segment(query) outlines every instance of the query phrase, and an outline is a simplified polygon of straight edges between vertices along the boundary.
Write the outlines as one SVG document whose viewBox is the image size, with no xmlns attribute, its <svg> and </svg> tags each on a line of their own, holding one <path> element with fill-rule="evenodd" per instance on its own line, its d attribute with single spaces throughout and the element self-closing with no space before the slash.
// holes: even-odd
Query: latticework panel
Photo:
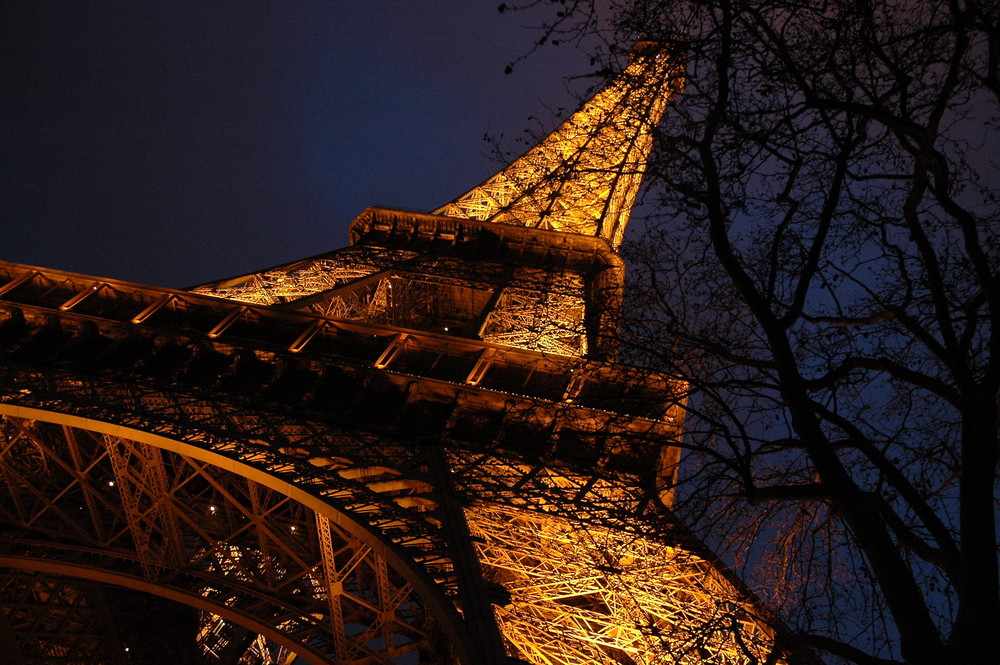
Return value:
<svg viewBox="0 0 1000 665">
<path fill-rule="evenodd" d="M 639 50 L 626 70 L 535 147 L 498 174 L 435 212 L 439 214 L 556 230 L 602 237 L 615 246 L 619 245 L 638 190 L 647 157 L 652 145 L 652 131 L 661 118 L 668 100 L 679 90 L 682 73 L 681 63 L 665 52 L 649 49 L 648 54 Z"/>
<path fill-rule="evenodd" d="M 586 354 L 584 279 L 579 274 L 565 272 L 561 273 L 527 269 L 519 269 L 512 280 L 501 292 L 488 316 L 481 332 L 482 340 L 519 348 L 571 356 L 580 356 Z"/>
<path fill-rule="evenodd" d="M 298 261 L 257 273 L 194 287 L 191 292 L 259 305 L 281 304 L 326 291 L 365 277 L 414 256 L 414 252 L 362 246 L 342 249 L 319 257 Z"/>
<path fill-rule="evenodd" d="M 104 663 L 108 665 L 128 665 L 131 661 L 127 645 L 119 634 L 103 587 L 97 583 L 84 580 L 71 581 L 37 572 L 10 570 L 0 570 L 0 649 L 0 662 L 22 665 L 83 665 L 91 663 Z"/>
<path fill-rule="evenodd" d="M 599 663 L 722 665 L 741 663 L 766 656 L 767 634 L 761 623 L 753 620 L 746 604 L 704 559 L 662 542 L 554 513 L 478 501 L 466 512 L 487 580 L 503 586 L 510 595 L 510 603 L 496 607 L 497 618 L 511 654 L 537 665 L 579 665 Z"/>
<path fill-rule="evenodd" d="M 69 574 L 100 568 L 119 585 L 182 599 L 205 609 L 197 642 L 206 662 L 266 665 L 292 653 L 314 662 L 389 664 L 404 656 L 416 663 L 451 663 L 442 645 L 446 642 L 422 600 L 378 552 L 335 524 L 287 496 L 241 476 L 191 458 L 126 439 L 30 420 L 4 416 L 0 421 L 0 519 L 6 535 L 0 550 L 0 567 L 58 566 Z M 79 629 L 63 629 L 57 649 L 87 651 L 82 640 L 116 633 L 107 626 L 88 627 L 103 615 L 93 612 L 94 601 L 72 586 L 67 593 L 35 583 L 21 589 L 22 595 L 58 597 Z M 14 608 L 6 611 L 8 625 L 31 613 Z M 88 612 L 73 610 L 82 604 Z M 266 627 L 264 635 L 253 628 Z"/>
<path fill-rule="evenodd" d="M 430 257 L 425 261 L 368 275 L 316 293 L 304 293 L 292 304 L 294 308 L 326 316 L 446 334 L 468 336 L 512 347 L 571 356 L 585 355 L 586 351 L 584 280 L 580 274 L 520 267 L 506 270 L 497 265 L 490 265 L 477 272 L 470 263 L 447 257 Z M 252 302 L 256 299 L 266 302 L 274 296 L 275 290 L 261 286 L 256 290 L 245 284 L 236 290 L 214 293 L 232 299 Z"/>
<path fill-rule="evenodd" d="M 15 535 L 0 546 L 0 564 L 30 570 L 33 564 L 104 570 L 117 583 L 156 586 L 204 610 L 199 648 L 223 662 L 275 663 L 304 648 L 308 662 L 446 662 L 461 644 L 463 662 L 499 662 L 498 621 L 521 658 L 550 665 L 579 662 L 648 663 L 634 654 L 650 652 L 669 664 L 698 656 L 711 664 L 738 660 L 732 628 L 743 627 L 750 643 L 766 643 L 740 599 L 748 596 L 696 552 L 660 501 L 676 460 L 662 451 L 680 436 L 678 414 L 664 413 L 666 394 L 679 398 L 685 387 L 632 370 L 432 334 L 325 319 L 287 308 L 257 307 L 211 298 L 31 270 L 5 286 L 6 317 L 0 326 L 0 406 L 7 415 L 0 517 Z M 546 297 L 583 298 L 587 290 L 561 272 L 510 268 L 490 293 L 495 304 L 507 289 L 521 288 Z M 398 279 L 457 293 L 470 283 L 454 275 L 424 275 L 417 260 Z M 483 588 L 482 566 L 512 599 Z M 566 581 L 554 595 L 525 589 L 550 587 L 553 579 Z"/>
<path fill-rule="evenodd" d="M 197 621 L 184 635 L 204 663 L 403 665 L 502 662 L 499 626 L 509 655 L 537 665 L 735 664 L 755 659 L 772 640 L 739 585 L 696 552 L 664 506 L 677 457 L 664 451 L 680 437 L 680 417 L 666 402 L 681 400 L 685 385 L 580 359 L 614 357 L 599 341 L 612 332 L 622 279 L 619 245 L 664 105 L 679 89 L 682 64 L 658 49 L 642 47 L 625 72 L 535 148 L 482 185 L 430 215 L 370 208 L 352 224 L 353 247 L 181 292 L 0 264 L 0 460 L 0 638 L 44 662 L 132 665 L 106 597 L 109 587 L 169 599 Z"/>
<path fill-rule="evenodd" d="M 321 299 L 314 299 L 302 308 L 322 315 L 440 333 L 466 332 L 482 311 L 489 299 L 490 291 L 464 281 L 432 275 L 386 272 L 353 288 L 344 288 L 327 294 Z"/>
<path fill-rule="evenodd" d="M 308 303 L 297 304 L 299 308 L 322 315 L 349 320 L 363 320 L 386 319 L 385 314 L 389 309 L 392 298 L 391 273 L 382 273 L 379 277 L 352 285 L 348 288 L 339 289 L 332 293 L 324 292 L 323 298 L 310 298 Z"/>
</svg>

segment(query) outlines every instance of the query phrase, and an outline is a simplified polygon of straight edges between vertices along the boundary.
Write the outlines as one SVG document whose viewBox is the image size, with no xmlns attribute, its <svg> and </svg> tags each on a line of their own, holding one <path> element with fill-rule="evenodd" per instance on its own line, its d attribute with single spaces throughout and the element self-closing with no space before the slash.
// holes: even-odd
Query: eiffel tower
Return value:
<svg viewBox="0 0 1000 665">
<path fill-rule="evenodd" d="M 430 214 L 370 207 L 352 222 L 351 246 L 251 274 L 178 290 L 0 262 L 0 643 L 8 663 L 447 664 L 738 663 L 765 655 L 773 634 L 767 618 L 735 580 L 670 515 L 686 385 L 676 380 L 616 363 L 615 324 L 623 286 L 623 262 L 617 254 L 652 142 L 652 131 L 681 85 L 682 65 L 664 49 L 640 44 L 626 70 L 547 137 L 500 173 Z"/>
</svg>

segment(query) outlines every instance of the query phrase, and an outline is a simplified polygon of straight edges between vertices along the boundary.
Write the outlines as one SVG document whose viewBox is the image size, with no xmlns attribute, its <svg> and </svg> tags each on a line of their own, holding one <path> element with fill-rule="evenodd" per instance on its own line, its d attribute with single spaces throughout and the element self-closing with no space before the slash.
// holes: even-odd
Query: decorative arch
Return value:
<svg viewBox="0 0 1000 665">
<path fill-rule="evenodd" d="M 207 443 L 191 431 L 183 438 L 88 417 L 71 411 L 0 403 L 0 421 L 36 446 L 43 446 L 47 437 L 86 437 L 85 446 L 76 440 L 58 455 L 50 449 L 38 459 L 54 467 L 86 502 L 101 503 L 95 483 L 116 483 L 119 496 L 118 541 L 101 554 L 76 545 L 46 548 L 43 540 L 26 536 L 7 544 L 0 563 L 37 562 L 28 568 L 66 573 L 141 590 L 159 590 L 157 595 L 177 600 L 202 598 L 196 605 L 220 620 L 234 622 L 268 637 L 282 635 L 274 642 L 314 662 L 386 662 L 411 651 L 436 652 L 440 662 L 468 661 L 475 648 L 451 599 L 414 554 L 420 546 L 411 532 L 406 545 L 393 541 L 370 513 L 377 510 L 411 512 L 399 506 L 419 504 L 419 497 L 394 495 L 383 476 L 393 471 L 357 465 L 338 467 L 329 455 L 290 450 L 276 451 L 262 440 Z M 192 487 L 200 483 L 228 499 L 198 507 L 176 505 L 177 486 Z M 212 513 L 217 510 L 255 524 L 231 527 L 211 553 L 195 549 L 209 547 Z M 41 522 L 67 522 L 65 511 L 54 499 L 33 524 L 23 524 L 25 535 L 37 534 Z M 272 519 L 287 539 L 308 538 L 309 547 L 288 548 L 265 522 Z M 324 465 L 331 483 L 304 482 Z M 439 556 L 433 542 L 426 542 L 427 557 Z M 123 541 L 131 541 L 132 553 L 120 551 Z M 268 565 L 274 581 L 262 585 Z M 397 489 L 407 487 L 407 480 L 397 478 Z M 351 501 L 366 512 L 351 513 Z M 8 486 L 14 468 L 7 464 Z M 244 544 L 256 537 L 259 547 Z"/>
</svg>

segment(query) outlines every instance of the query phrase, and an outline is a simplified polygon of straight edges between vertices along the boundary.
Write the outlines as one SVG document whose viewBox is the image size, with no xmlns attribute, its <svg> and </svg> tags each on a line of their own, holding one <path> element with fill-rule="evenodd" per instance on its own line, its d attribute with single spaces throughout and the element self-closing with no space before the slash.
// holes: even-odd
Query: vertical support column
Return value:
<svg viewBox="0 0 1000 665">
<path fill-rule="evenodd" d="M 62 431 L 75 472 L 81 480 L 87 472 L 88 461 L 85 460 L 75 429 L 63 424 Z M 83 498 L 91 524 L 99 541 L 105 540 L 104 526 L 91 484 L 87 483 L 83 493 Z"/>
<path fill-rule="evenodd" d="M 588 355 L 597 360 L 616 360 L 618 352 L 619 322 L 624 292 L 624 263 L 617 255 L 613 255 L 613 265 L 596 268 L 585 279 L 585 297 L 586 305 L 584 323 L 586 332 Z"/>
<path fill-rule="evenodd" d="M 319 513 L 315 513 L 315 518 L 322 557 L 323 573 L 328 601 L 331 626 L 331 633 L 334 641 L 335 651 L 338 661 L 346 662 L 349 657 L 344 624 L 341 600 L 342 583 L 338 576 L 337 571 L 333 541 L 329 519 Z"/>
<path fill-rule="evenodd" d="M 472 543 L 472 538 L 463 508 L 454 492 L 451 481 L 451 468 L 443 448 L 437 448 L 429 452 L 430 464 L 437 492 L 441 498 L 439 504 L 446 530 L 452 534 L 453 557 L 457 568 L 461 597 L 461 611 L 471 639 L 466 642 L 479 646 L 477 663 L 485 665 L 503 665 L 507 660 L 503 639 L 491 604 L 489 600 L 479 561 Z"/>
<path fill-rule="evenodd" d="M 376 576 L 376 586 L 378 597 L 378 604 L 380 611 L 379 626 L 385 649 L 388 653 L 393 654 L 394 638 L 394 626 L 395 618 L 394 614 L 395 606 L 391 595 L 388 574 L 388 566 L 384 557 L 378 556 L 374 562 L 373 568 Z"/>
<path fill-rule="evenodd" d="M 275 558 L 272 554 L 272 544 L 264 529 L 257 527 L 257 545 L 260 551 L 264 577 L 267 585 L 274 585 L 277 581 L 278 575 L 275 570 Z M 261 489 L 258 483 L 247 479 L 247 488 L 254 520 L 262 524 L 266 514 L 261 495 Z"/>
<path fill-rule="evenodd" d="M 131 532 L 136 552 L 142 566 L 144 577 L 148 580 L 157 579 L 160 568 L 177 566 L 184 558 L 180 532 L 175 517 L 165 503 L 169 487 L 163 458 L 159 449 L 134 442 L 120 437 L 105 435 L 104 440 L 122 502 L 123 509 Z M 160 531 L 160 546 L 158 549 L 154 533 Z"/>
</svg>

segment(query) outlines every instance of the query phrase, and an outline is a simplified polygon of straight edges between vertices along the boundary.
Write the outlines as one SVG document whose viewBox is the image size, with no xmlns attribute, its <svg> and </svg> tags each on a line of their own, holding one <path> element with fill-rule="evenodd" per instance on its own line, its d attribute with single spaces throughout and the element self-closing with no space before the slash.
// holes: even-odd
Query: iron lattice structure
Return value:
<svg viewBox="0 0 1000 665">
<path fill-rule="evenodd" d="M 675 522 L 670 513 L 685 385 L 669 378 L 614 363 L 614 322 L 624 280 L 617 247 L 637 190 L 653 129 L 680 81 L 679 65 L 655 49 L 641 48 L 624 74 L 509 168 L 431 215 L 372 208 L 354 220 L 350 248 L 187 290 L 160 288 L 0 262 L 0 641 L 18 663 L 452 664 L 737 663 L 765 654 L 772 629 L 750 596 Z"/>
</svg>

